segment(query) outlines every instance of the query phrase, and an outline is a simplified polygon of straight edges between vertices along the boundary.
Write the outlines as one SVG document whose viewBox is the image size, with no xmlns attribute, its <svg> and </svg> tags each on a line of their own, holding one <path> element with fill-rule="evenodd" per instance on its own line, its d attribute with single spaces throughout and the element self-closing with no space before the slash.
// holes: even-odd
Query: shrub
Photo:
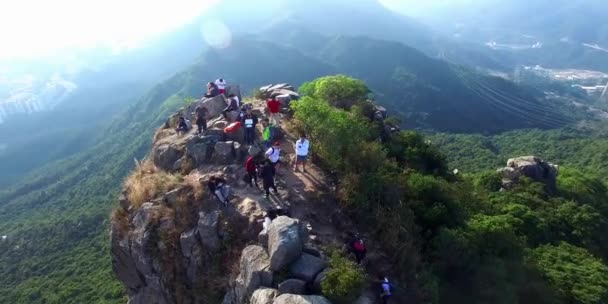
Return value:
<svg viewBox="0 0 608 304">
<path fill-rule="evenodd" d="M 169 191 L 182 181 L 182 177 L 157 169 L 148 159 L 139 166 L 126 178 L 125 187 L 127 193 L 127 197 L 132 206 L 138 209 L 143 203 L 153 199 L 159 194 Z"/>
<path fill-rule="evenodd" d="M 326 276 L 321 285 L 323 294 L 327 296 L 334 303 L 341 303 L 348 304 L 353 303 L 360 293 L 365 281 L 365 276 L 363 270 L 355 263 L 347 258 L 344 253 L 338 250 L 334 250 L 330 256 L 329 269 Z"/>
</svg>

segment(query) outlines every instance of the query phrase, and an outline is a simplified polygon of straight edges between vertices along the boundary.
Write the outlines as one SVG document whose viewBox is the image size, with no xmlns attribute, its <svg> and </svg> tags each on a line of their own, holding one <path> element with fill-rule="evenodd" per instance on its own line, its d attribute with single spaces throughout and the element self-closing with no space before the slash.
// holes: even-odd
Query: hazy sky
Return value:
<svg viewBox="0 0 608 304">
<path fill-rule="evenodd" d="M 26 58 L 44 55 L 68 48 L 88 48 L 96 46 L 127 47 L 153 35 L 173 29 L 199 15 L 204 9 L 217 0 L 177 0 L 165 1 L 143 0 L 0 0 L 0 58 Z"/>
<path fill-rule="evenodd" d="M 31 58 L 60 52 L 65 49 L 89 48 L 103 46 L 115 48 L 128 48 L 149 37 L 175 28 L 193 19 L 214 3 L 221 3 L 221 0 L 22 0 L 0 0 L 0 59 L 23 58 Z M 384 5 L 400 13 L 413 15 L 417 12 L 424 11 L 436 4 L 466 0 L 377 0 Z M 284 0 L 264 0 L 265 5 L 284 2 Z"/>
</svg>

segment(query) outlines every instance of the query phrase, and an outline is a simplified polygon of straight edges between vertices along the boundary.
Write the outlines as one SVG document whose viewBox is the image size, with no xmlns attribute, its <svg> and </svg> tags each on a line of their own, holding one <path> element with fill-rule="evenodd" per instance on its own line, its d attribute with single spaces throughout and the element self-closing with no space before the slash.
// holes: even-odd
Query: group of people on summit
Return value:
<svg viewBox="0 0 608 304">
<path fill-rule="evenodd" d="M 266 149 L 262 155 L 250 155 L 245 162 L 244 181 L 252 188 L 260 188 L 257 180 L 261 179 L 263 192 L 266 199 L 270 198 L 271 190 L 277 195 L 276 177 L 281 165 L 281 143 L 278 139 L 280 130 L 280 113 L 282 105 L 280 101 L 275 98 L 266 99 L 266 105 L 269 115 L 261 120 L 252 110 L 252 105 L 248 103 L 241 104 L 239 97 L 233 94 L 226 95 L 227 82 L 220 78 L 207 84 L 207 92 L 203 97 L 210 98 L 222 95 L 226 98 L 226 108 L 222 109 L 222 114 L 229 123 L 239 123 L 238 127 L 243 128 L 244 138 L 244 144 L 252 146 L 256 143 L 256 128 L 261 122 L 261 144 Z M 293 169 L 296 173 L 300 167 L 302 172 L 307 173 L 306 167 L 309 157 L 311 144 L 304 133 L 294 142 L 295 158 Z M 231 189 L 226 180 L 220 176 L 211 176 L 207 183 L 209 193 L 217 198 L 225 206 L 229 205 L 231 193 Z M 357 233 L 348 245 L 349 250 L 355 258 L 357 263 L 361 264 L 367 253 L 366 245 L 361 237 Z M 198 133 L 202 135 L 207 131 L 207 118 L 209 114 L 208 109 L 201 104 L 194 109 L 195 121 Z M 387 278 L 381 277 L 380 282 L 380 295 L 382 302 L 386 304 L 392 296 L 391 291 L 392 287 Z M 176 130 L 178 134 L 188 132 L 192 127 L 191 122 L 183 117 L 179 117 Z M 229 116 L 229 112 L 239 112 L 234 122 L 230 120 L 235 114 Z M 267 214 L 265 220 L 265 226 L 270 225 L 271 219 Z"/>
</svg>

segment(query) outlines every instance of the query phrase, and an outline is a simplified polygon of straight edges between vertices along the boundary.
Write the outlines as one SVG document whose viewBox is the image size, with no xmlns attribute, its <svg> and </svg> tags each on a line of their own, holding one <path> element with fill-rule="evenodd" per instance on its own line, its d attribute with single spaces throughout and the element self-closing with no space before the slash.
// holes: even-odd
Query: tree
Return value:
<svg viewBox="0 0 608 304">
<path fill-rule="evenodd" d="M 545 245 L 532 250 L 529 257 L 530 261 L 535 265 L 543 276 L 550 284 L 555 289 L 566 299 L 567 303 L 578 303 L 582 304 L 603 303 L 608 301 L 608 267 L 599 259 L 590 254 L 587 250 L 577 247 L 565 242 L 555 245 Z"/>
<path fill-rule="evenodd" d="M 303 84 L 299 90 L 301 94 L 319 99 L 324 100 L 336 107 L 344 109 L 349 109 L 354 105 L 366 101 L 368 94 L 370 91 L 363 81 L 343 75 L 336 75 L 334 76 L 328 76 L 319 78 Z"/>
</svg>

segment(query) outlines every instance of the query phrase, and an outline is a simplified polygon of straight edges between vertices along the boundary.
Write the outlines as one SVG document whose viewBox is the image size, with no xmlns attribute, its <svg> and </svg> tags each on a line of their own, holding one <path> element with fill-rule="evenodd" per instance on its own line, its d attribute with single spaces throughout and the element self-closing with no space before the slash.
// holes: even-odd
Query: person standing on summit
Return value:
<svg viewBox="0 0 608 304">
<path fill-rule="evenodd" d="M 261 169 L 260 175 L 262 179 L 264 191 L 265 193 L 264 197 L 268 200 L 270 193 L 270 189 L 273 189 L 275 193 L 278 193 L 278 191 L 274 181 L 274 179 L 276 172 L 275 167 L 270 160 L 266 160 L 262 168 Z"/>
<path fill-rule="evenodd" d="M 222 78 L 218 78 L 220 79 L 215 80 L 214 84 L 217 86 L 218 90 L 218 92 L 220 95 L 225 94 L 225 89 L 227 85 L 225 80 Z"/>
<path fill-rule="evenodd" d="M 280 142 L 276 141 L 273 145 L 273 146 L 268 149 L 265 154 L 266 158 L 271 162 L 276 171 L 277 172 L 278 172 L 280 164 L 280 151 L 281 153 L 280 146 Z"/>
<path fill-rule="evenodd" d="M 281 103 L 275 98 L 271 98 L 267 99 L 267 106 L 269 110 L 270 115 L 270 120 L 274 125 L 278 126 L 280 121 L 279 120 L 279 114 L 281 106 Z"/>
<path fill-rule="evenodd" d="M 302 163 L 302 171 L 306 173 L 306 165 L 308 158 L 309 151 L 310 145 L 309 141 L 307 139 L 305 134 L 301 134 L 300 138 L 296 141 L 295 145 L 296 153 L 296 159 L 294 168 L 294 172 L 298 170 L 298 164 Z"/>
</svg>

